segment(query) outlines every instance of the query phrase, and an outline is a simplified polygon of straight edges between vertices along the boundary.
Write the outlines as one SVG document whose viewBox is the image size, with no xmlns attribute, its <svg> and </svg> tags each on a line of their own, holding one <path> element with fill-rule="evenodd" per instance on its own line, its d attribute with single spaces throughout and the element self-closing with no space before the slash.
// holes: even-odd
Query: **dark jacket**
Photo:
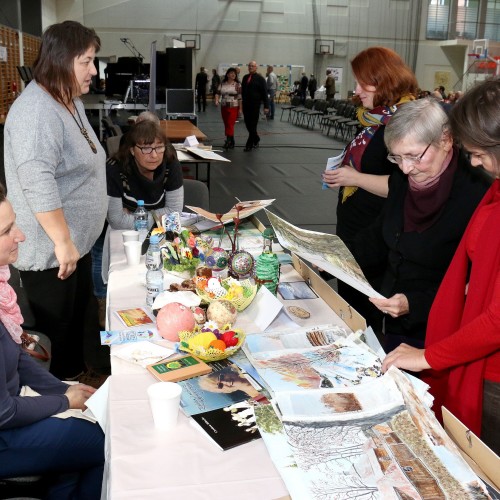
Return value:
<svg viewBox="0 0 500 500">
<path fill-rule="evenodd" d="M 201 72 L 196 75 L 195 83 L 195 87 L 199 94 L 205 94 L 207 89 L 208 76 L 205 72 Z"/>
<path fill-rule="evenodd" d="M 2 373 L 0 377 L 0 429 L 10 429 L 24 426 L 34 423 L 58 413 L 65 411 L 69 408 L 69 400 L 64 394 L 69 387 L 57 379 L 22 350 L 20 345 L 15 343 L 2 323 L 0 321 L 0 369 Z M 23 385 L 27 385 L 44 397 L 19 397 L 20 390 Z"/>
<path fill-rule="evenodd" d="M 250 108 L 259 107 L 262 102 L 265 109 L 269 108 L 269 106 L 266 80 L 259 73 L 254 73 L 249 83 L 248 81 L 251 74 L 244 75 L 242 82 L 242 100 L 243 108 Z"/>
<path fill-rule="evenodd" d="M 454 178 L 450 195 L 440 215 L 431 227 L 421 232 L 403 232 L 405 198 L 408 187 L 408 178 L 398 169 L 390 176 L 388 197 L 384 209 L 374 224 L 359 233 L 353 245 L 353 252 L 361 267 L 379 266 L 385 270 L 379 292 L 388 298 L 397 293 L 403 293 L 408 299 L 410 312 L 398 318 L 386 316 L 385 333 L 424 340 L 429 311 L 437 291 L 472 214 L 489 187 L 489 183 L 485 176 L 477 169 L 473 169 L 463 155 L 456 150 L 454 156 L 458 155 L 458 166 Z"/>
</svg>

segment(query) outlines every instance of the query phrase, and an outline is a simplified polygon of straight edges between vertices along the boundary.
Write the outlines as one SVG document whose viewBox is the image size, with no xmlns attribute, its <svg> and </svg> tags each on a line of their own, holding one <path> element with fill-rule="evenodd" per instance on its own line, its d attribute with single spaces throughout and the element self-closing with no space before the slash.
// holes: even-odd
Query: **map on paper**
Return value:
<svg viewBox="0 0 500 500">
<path fill-rule="evenodd" d="M 281 245 L 299 256 L 333 275 L 369 297 L 385 298 L 371 287 L 353 256 L 346 246 L 338 236 L 298 228 L 266 210 L 270 222 Z"/>
</svg>

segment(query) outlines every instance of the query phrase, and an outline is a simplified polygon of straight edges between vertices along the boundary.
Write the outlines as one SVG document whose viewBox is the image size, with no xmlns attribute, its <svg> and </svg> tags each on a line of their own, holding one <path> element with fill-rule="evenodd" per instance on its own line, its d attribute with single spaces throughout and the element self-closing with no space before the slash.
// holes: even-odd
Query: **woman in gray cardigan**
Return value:
<svg viewBox="0 0 500 500">
<path fill-rule="evenodd" d="M 52 373 L 61 378 L 75 377 L 85 369 L 85 362 L 95 364 L 95 359 L 84 359 L 84 338 L 88 338 L 97 348 L 99 336 L 97 317 L 97 305 L 92 293 L 91 264 L 90 250 L 99 235 L 104 223 L 107 207 L 105 167 L 105 153 L 87 119 L 80 96 L 88 92 L 92 79 L 97 73 L 94 63 L 95 54 L 100 49 L 100 40 L 94 31 L 72 20 L 50 26 L 44 33 L 39 53 L 33 68 L 34 79 L 14 103 L 8 114 L 5 129 L 5 165 L 7 186 L 17 217 L 18 224 L 26 236 L 26 241 L 20 250 L 17 264 L 25 290 L 36 320 L 36 328 L 50 336 L 53 348 Z M 103 363 L 110 362 L 103 357 Z"/>
</svg>

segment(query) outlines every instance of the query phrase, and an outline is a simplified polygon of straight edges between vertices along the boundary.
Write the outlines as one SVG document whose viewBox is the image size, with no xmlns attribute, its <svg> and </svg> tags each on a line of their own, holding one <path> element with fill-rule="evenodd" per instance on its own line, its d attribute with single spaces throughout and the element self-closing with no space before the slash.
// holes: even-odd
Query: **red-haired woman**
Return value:
<svg viewBox="0 0 500 500">
<path fill-rule="evenodd" d="M 361 104 L 357 116 L 364 129 L 347 146 L 341 168 L 324 172 L 323 179 L 331 189 L 340 188 L 337 209 L 337 235 L 350 247 L 354 238 L 359 231 L 373 223 L 383 208 L 388 191 L 388 179 L 395 166 L 387 159 L 388 152 L 384 143 L 384 128 L 400 105 L 415 98 L 418 86 L 415 76 L 397 53 L 390 49 L 382 47 L 371 47 L 359 53 L 350 63 L 357 83 L 355 101 Z M 381 329 L 382 316 L 360 293 L 339 281 L 339 293 L 377 330 Z M 363 269 L 368 280 L 378 289 L 380 277 L 379 269 Z"/>
</svg>

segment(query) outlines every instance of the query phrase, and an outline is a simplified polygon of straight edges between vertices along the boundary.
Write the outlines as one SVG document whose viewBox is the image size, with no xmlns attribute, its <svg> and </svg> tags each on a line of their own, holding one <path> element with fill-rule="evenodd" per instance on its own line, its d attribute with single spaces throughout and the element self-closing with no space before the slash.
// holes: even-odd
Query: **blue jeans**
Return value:
<svg viewBox="0 0 500 500">
<path fill-rule="evenodd" d="M 50 484 L 47 498 L 51 500 L 100 500 L 104 463 L 104 434 L 98 424 L 75 418 L 62 419 L 56 418 L 46 418 L 36 423 L 13 429 L 0 430 L 0 478 L 36 475 L 50 476 Z"/>
<path fill-rule="evenodd" d="M 106 231 L 103 231 L 95 243 L 91 250 L 92 264 L 92 275 L 94 291 L 94 295 L 98 298 L 106 298 L 107 294 L 107 287 L 104 283 L 102 279 L 102 260 L 103 250 L 105 235 Z"/>
</svg>

